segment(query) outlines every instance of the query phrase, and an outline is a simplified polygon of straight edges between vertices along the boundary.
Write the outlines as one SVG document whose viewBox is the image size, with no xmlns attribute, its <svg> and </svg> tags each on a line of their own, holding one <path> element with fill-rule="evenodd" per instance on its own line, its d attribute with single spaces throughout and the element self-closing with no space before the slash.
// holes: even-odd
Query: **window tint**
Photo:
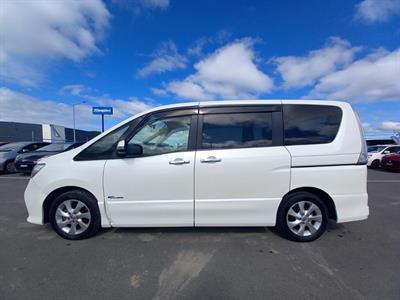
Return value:
<svg viewBox="0 0 400 300">
<path fill-rule="evenodd" d="M 400 149 L 400 147 L 396 147 L 397 146 L 393 147 L 390 147 L 385 150 L 385 151 L 389 151 L 391 153 L 399 153 Z"/>
<path fill-rule="evenodd" d="M 371 153 L 375 153 L 380 152 L 386 148 L 386 146 L 369 146 L 368 148 L 368 152 Z"/>
<path fill-rule="evenodd" d="M 110 133 L 99 140 L 78 154 L 75 158 L 75 160 L 81 160 L 102 159 L 106 159 L 112 157 L 115 151 L 116 145 L 121 138 L 128 130 L 131 124 L 127 124 Z"/>
<path fill-rule="evenodd" d="M 340 107 L 320 105 L 284 105 L 283 109 L 284 121 L 284 127 L 285 145 L 296 145 L 317 144 L 328 143 L 334 140 L 340 126 L 342 115 Z"/>
<path fill-rule="evenodd" d="M 129 144 L 137 144 L 142 146 L 143 150 L 143 155 L 154 155 L 180 151 L 186 151 L 188 148 L 189 134 L 191 122 L 191 116 L 180 116 L 154 120 L 151 121 L 138 131 L 129 142 Z"/>
<path fill-rule="evenodd" d="M 226 149 L 233 148 L 256 147 L 263 147 L 272 145 L 272 114 L 267 112 L 258 112 L 256 113 L 240 113 L 218 114 L 208 114 L 204 115 L 202 133 L 202 149 Z"/>
</svg>

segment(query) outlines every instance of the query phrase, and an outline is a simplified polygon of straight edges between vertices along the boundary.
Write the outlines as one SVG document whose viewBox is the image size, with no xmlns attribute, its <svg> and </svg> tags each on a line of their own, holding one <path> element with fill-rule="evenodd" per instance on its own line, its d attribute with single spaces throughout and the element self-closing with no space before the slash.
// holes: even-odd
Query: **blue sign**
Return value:
<svg viewBox="0 0 400 300">
<path fill-rule="evenodd" d="M 92 107 L 92 113 L 96 115 L 112 115 L 113 113 L 113 107 Z"/>
</svg>

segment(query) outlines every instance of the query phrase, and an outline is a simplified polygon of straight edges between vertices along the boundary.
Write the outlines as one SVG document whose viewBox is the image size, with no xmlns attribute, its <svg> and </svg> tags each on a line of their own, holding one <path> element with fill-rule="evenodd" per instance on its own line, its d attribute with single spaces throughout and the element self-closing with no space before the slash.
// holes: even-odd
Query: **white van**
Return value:
<svg viewBox="0 0 400 300">
<path fill-rule="evenodd" d="M 68 239 L 82 239 L 94 235 L 100 227 L 248 226 L 277 226 L 286 237 L 296 241 L 313 241 L 325 231 L 328 219 L 344 222 L 366 219 L 369 213 L 367 189 L 367 153 L 361 126 L 355 113 L 349 103 L 332 101 L 276 100 L 247 100 L 243 101 L 220 101 L 178 104 L 159 107 L 132 117 L 78 148 L 40 161 L 36 166 L 25 192 L 25 201 L 29 214 L 28 221 L 35 224 L 50 223 L 59 235 Z"/>
</svg>

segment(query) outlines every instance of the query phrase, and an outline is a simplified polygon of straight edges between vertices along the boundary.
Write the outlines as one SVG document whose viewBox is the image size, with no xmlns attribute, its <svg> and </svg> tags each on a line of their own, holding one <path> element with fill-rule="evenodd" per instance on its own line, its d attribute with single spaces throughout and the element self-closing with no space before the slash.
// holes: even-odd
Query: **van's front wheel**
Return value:
<svg viewBox="0 0 400 300">
<path fill-rule="evenodd" d="M 316 196 L 307 192 L 299 192 L 290 195 L 284 199 L 278 210 L 277 222 L 277 226 L 280 232 L 290 239 L 299 242 L 307 242 L 315 240 L 323 234 L 327 225 L 327 210 L 323 202 Z"/>
<path fill-rule="evenodd" d="M 67 192 L 58 196 L 52 204 L 50 210 L 50 222 L 54 230 L 63 238 L 71 240 L 75 240 L 88 238 L 96 234 L 100 227 L 100 215 L 96 199 L 87 192 L 77 190 Z"/>
</svg>

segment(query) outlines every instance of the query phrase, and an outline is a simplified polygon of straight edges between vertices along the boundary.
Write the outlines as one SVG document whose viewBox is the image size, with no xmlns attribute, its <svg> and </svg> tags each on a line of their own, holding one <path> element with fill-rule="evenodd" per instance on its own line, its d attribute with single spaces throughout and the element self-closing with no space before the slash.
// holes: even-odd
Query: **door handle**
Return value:
<svg viewBox="0 0 400 300">
<path fill-rule="evenodd" d="M 181 158 L 177 158 L 171 161 L 169 161 L 169 164 L 173 165 L 177 165 L 188 164 L 191 162 L 189 160 L 185 160 Z"/>
<path fill-rule="evenodd" d="M 213 163 L 220 162 L 223 160 L 214 156 L 210 156 L 204 159 L 200 159 L 200 162 L 203 163 Z"/>
</svg>

